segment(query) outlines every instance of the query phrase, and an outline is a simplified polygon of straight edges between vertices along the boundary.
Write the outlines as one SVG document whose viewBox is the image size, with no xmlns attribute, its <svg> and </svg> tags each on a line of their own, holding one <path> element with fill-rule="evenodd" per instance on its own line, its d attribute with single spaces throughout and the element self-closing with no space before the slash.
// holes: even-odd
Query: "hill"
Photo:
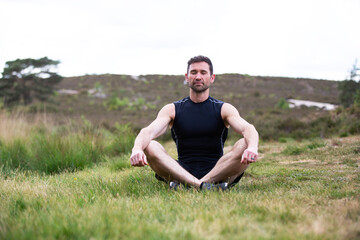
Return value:
<svg viewBox="0 0 360 240">
<path fill-rule="evenodd" d="M 180 99 L 188 95 L 188 88 L 184 83 L 184 76 L 178 75 L 146 75 L 136 76 L 108 74 L 104 75 L 89 75 L 65 78 L 57 87 L 58 90 L 62 89 L 75 90 L 78 94 L 71 95 L 67 94 L 60 94 L 54 99 L 57 103 L 56 114 L 75 118 L 84 116 L 94 123 L 101 123 L 111 126 L 116 123 L 131 123 L 134 128 L 139 128 L 151 122 L 160 108 L 166 104 Z M 215 82 L 211 90 L 211 96 L 233 104 L 239 111 L 242 116 L 261 114 L 265 111 L 274 107 L 281 98 L 290 98 L 338 104 L 338 90 L 336 81 L 278 77 L 254 76 L 238 74 L 221 74 L 216 76 Z M 291 114 L 299 114 L 299 111 L 295 110 Z"/>
</svg>

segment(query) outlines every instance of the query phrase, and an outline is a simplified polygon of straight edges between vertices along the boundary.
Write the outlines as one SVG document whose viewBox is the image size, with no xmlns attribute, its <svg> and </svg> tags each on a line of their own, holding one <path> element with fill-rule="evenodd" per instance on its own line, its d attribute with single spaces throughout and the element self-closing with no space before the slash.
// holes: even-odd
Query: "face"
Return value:
<svg viewBox="0 0 360 240">
<path fill-rule="evenodd" d="M 185 78 L 188 83 L 190 88 L 197 93 L 200 93 L 206 91 L 214 81 L 215 79 L 215 75 L 210 75 L 210 71 L 209 66 L 206 62 L 196 62 L 198 63 L 193 63 L 189 66 L 189 70 L 187 74 L 185 74 Z"/>
</svg>

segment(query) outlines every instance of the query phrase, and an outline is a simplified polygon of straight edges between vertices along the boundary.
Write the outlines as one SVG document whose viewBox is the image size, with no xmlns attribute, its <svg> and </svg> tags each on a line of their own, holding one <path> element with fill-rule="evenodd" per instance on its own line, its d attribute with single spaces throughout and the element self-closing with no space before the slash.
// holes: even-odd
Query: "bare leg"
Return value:
<svg viewBox="0 0 360 240">
<path fill-rule="evenodd" d="M 188 172 L 183 168 L 171 157 L 167 153 L 163 146 L 159 143 L 155 141 L 151 141 L 147 148 L 144 151 L 147 157 L 148 162 L 151 168 L 160 176 L 167 180 L 171 180 L 183 183 L 199 188 L 201 183 L 199 179 L 198 179 Z"/>
<path fill-rule="evenodd" d="M 231 151 L 226 154 L 219 159 L 217 163 L 212 170 L 201 179 L 199 180 L 202 182 L 210 182 L 229 181 L 230 184 L 238 176 L 244 172 L 247 168 L 249 164 L 241 164 L 241 157 L 247 146 L 244 139 L 240 139 L 240 140 L 236 142 Z"/>
</svg>

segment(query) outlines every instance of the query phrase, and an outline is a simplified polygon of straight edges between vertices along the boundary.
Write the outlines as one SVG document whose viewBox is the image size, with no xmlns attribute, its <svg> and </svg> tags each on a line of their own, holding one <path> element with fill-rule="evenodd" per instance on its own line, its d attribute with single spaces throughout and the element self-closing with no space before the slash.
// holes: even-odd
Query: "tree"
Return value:
<svg viewBox="0 0 360 240">
<path fill-rule="evenodd" d="M 354 103 L 353 103 L 356 107 L 360 108 L 360 88 L 358 89 L 357 90 L 354 96 Z"/>
<path fill-rule="evenodd" d="M 360 76 L 360 68 L 357 67 L 357 62 L 356 60 L 350 72 L 350 80 L 346 80 L 338 83 L 338 88 L 340 92 L 340 96 L 339 96 L 341 104 L 346 107 L 348 107 L 353 104 L 356 98 L 356 95 L 359 94 L 360 88 L 360 81 L 356 81 Z"/>
<path fill-rule="evenodd" d="M 49 96 L 53 94 L 54 86 L 62 80 L 62 77 L 56 73 L 51 71 L 51 69 L 57 66 L 60 62 L 45 57 L 38 59 L 33 59 L 29 58 L 25 59 L 19 59 L 6 62 L 0 81 L 0 101 L 2 100 L 5 107 L 12 106 L 18 104 L 22 104 L 26 105 L 32 102 L 34 98 L 44 101 L 48 99 Z"/>
<path fill-rule="evenodd" d="M 360 71 L 360 68 L 357 67 L 357 60 L 356 58 L 354 65 L 353 63 L 353 67 L 350 71 L 350 80 L 351 80 L 355 81 L 360 79 L 360 73 L 357 72 Z"/>
<path fill-rule="evenodd" d="M 355 95 L 357 90 L 360 89 L 360 83 L 357 82 L 352 80 L 344 80 L 346 81 L 339 82 L 338 87 L 340 92 L 340 96 L 339 96 L 341 104 L 345 107 L 348 107 L 353 104 Z"/>
</svg>

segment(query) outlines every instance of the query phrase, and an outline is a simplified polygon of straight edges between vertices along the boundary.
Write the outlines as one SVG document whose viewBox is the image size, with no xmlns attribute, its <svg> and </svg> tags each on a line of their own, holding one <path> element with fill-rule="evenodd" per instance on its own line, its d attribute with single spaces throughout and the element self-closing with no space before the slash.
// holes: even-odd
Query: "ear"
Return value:
<svg viewBox="0 0 360 240">
<path fill-rule="evenodd" d="M 215 79 L 215 75 L 214 73 L 211 77 L 211 83 L 214 83 Z"/>
<path fill-rule="evenodd" d="M 188 84 L 189 81 L 188 80 L 188 74 L 186 72 L 185 76 L 185 80 Z"/>
</svg>

